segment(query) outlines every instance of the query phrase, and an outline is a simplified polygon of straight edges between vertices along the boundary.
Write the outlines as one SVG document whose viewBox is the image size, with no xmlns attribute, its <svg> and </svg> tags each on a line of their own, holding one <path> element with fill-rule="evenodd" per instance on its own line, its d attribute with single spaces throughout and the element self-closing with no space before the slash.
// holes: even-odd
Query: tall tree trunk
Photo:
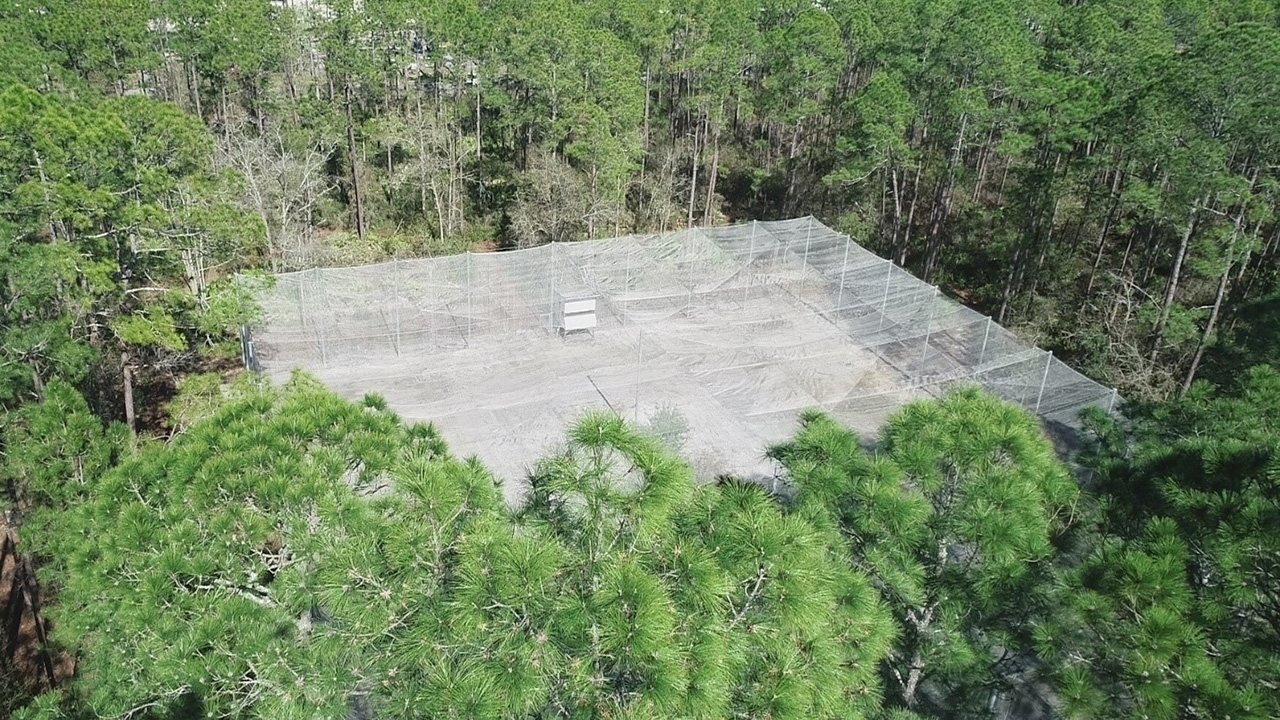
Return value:
<svg viewBox="0 0 1280 720">
<path fill-rule="evenodd" d="M 644 75 L 644 90 L 645 96 L 643 116 L 640 178 L 641 198 L 645 187 L 647 158 L 649 149 L 650 133 L 650 112 L 651 100 L 650 93 L 651 73 L 647 65 Z M 643 198 L 639 210 L 643 213 Z"/>
<path fill-rule="evenodd" d="M 926 252 L 921 279 L 929 282 L 932 278 L 938 263 L 942 241 L 942 232 L 949 217 L 954 189 L 957 168 L 960 161 L 968 120 L 968 112 L 962 113 L 960 129 L 948 163 L 946 180 L 939 186 L 938 196 L 932 212 L 926 243 Z"/>
<path fill-rule="evenodd" d="M 363 204 L 363 195 L 360 184 L 356 151 L 352 105 L 352 95 L 349 77 L 344 79 L 344 102 L 348 156 L 350 168 L 350 179 L 354 209 L 355 225 L 358 239 L 364 240 L 366 232 L 366 222 Z"/>
<path fill-rule="evenodd" d="M 784 215 L 794 215 L 798 201 L 796 189 L 798 172 L 796 159 L 799 154 L 799 142 L 803 120 L 797 122 L 796 126 L 793 130 L 787 160 L 787 186 L 784 198 Z"/>
<path fill-rule="evenodd" d="M 1197 227 L 1199 214 L 1203 203 L 1207 201 L 1207 197 L 1202 200 L 1198 199 L 1191 207 L 1186 226 L 1181 238 L 1159 313 L 1154 329 L 1154 334 L 1151 348 L 1148 358 L 1149 363 L 1154 364 L 1158 355 L 1163 339 L 1170 310 L 1175 298 L 1183 266 L 1191 240 Z"/>
<path fill-rule="evenodd" d="M 1094 286 L 1098 269 L 1099 269 L 1106 245 L 1106 240 L 1111 228 L 1119 203 L 1121 182 L 1123 173 L 1118 167 L 1114 172 L 1113 181 L 1111 185 L 1108 207 L 1099 235 L 1097 250 L 1088 277 L 1083 299 L 1086 304 Z"/>
<path fill-rule="evenodd" d="M 690 189 L 688 201 L 688 212 L 687 227 L 693 227 L 693 221 L 696 192 L 699 161 L 699 126 L 695 124 L 694 131 L 693 159 L 691 173 Z"/>
<path fill-rule="evenodd" d="M 719 147 L 720 129 L 718 124 L 712 135 L 712 143 L 713 151 L 709 171 L 707 194 L 703 217 L 703 226 L 709 226 L 712 222 L 712 213 L 718 175 Z"/>
<path fill-rule="evenodd" d="M 1234 220 L 1226 251 L 1226 263 L 1218 283 L 1210 316 L 1200 337 L 1191 363 L 1182 385 L 1180 393 L 1185 394 L 1193 383 L 1205 350 L 1216 327 L 1221 311 L 1235 260 L 1235 248 L 1242 229 L 1249 199 L 1245 198 Z M 1249 194 L 1251 195 L 1257 180 L 1259 170 L 1255 169 L 1249 182 Z"/>
<path fill-rule="evenodd" d="M 1228 252 L 1228 263 L 1221 274 L 1210 316 L 1200 337 L 1190 366 L 1181 387 L 1180 394 L 1184 396 L 1194 381 L 1205 350 L 1215 328 L 1220 312 L 1232 269 L 1231 253 L 1233 252 L 1235 241 L 1234 231 Z"/>
<path fill-rule="evenodd" d="M 901 267 L 905 267 L 910 247 L 910 243 L 914 222 L 914 218 L 918 204 L 919 186 L 924 162 L 919 162 L 917 167 L 912 186 L 911 198 L 899 253 L 896 262 Z"/>
<path fill-rule="evenodd" d="M 203 114 L 201 105 L 200 78 L 194 65 L 189 68 L 189 73 L 188 87 L 192 103 L 195 109 L 196 116 L 203 119 Z"/>
<path fill-rule="evenodd" d="M 133 370 L 127 352 L 122 352 L 121 357 L 123 381 L 124 407 L 127 426 L 131 435 L 136 436 L 136 419 L 133 392 Z"/>
</svg>

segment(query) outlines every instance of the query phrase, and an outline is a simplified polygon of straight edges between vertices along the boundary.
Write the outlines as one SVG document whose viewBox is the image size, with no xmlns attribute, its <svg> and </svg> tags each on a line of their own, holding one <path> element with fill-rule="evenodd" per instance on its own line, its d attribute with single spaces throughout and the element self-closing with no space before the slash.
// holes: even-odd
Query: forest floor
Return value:
<svg viewBox="0 0 1280 720">
<path fill-rule="evenodd" d="M 8 525 L 4 516 L 0 514 L 0 616 L 3 620 L 3 629 L 0 633 L 0 672 L 12 672 L 27 688 L 38 689 L 59 684 L 74 674 L 75 660 L 69 654 L 56 651 L 46 653 L 41 641 L 41 634 L 46 636 L 50 628 L 48 621 L 37 613 L 31 605 L 33 594 L 36 605 L 44 601 L 35 582 L 27 576 L 22 558 L 17 549 L 17 533 Z M 0 711 L 6 707 L 6 702 L 0 702 Z"/>
</svg>

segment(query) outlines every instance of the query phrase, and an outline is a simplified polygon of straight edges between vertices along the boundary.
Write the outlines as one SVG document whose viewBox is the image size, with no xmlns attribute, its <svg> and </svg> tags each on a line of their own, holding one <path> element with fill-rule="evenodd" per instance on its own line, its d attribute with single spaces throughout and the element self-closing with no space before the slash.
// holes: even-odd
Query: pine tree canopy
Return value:
<svg viewBox="0 0 1280 720">
<path fill-rule="evenodd" d="M 773 449 L 800 490 L 795 501 L 802 514 L 821 517 L 850 538 L 855 566 L 871 575 L 903 632 L 888 657 L 885 666 L 892 701 L 910 708 L 937 703 L 953 709 L 986 706 L 992 687 L 1005 682 L 1003 664 L 1029 651 L 1032 622 L 1050 606 L 1045 590 L 1056 538 L 1067 528 L 1079 490 L 1034 419 L 1017 407 L 970 387 L 952 392 L 941 400 L 915 402 L 896 413 L 884 428 L 876 453 L 863 452 L 855 435 L 821 413 L 806 413 L 795 439 Z"/>
<path fill-rule="evenodd" d="M 1077 588 L 1066 611 L 1041 629 L 1042 656 L 1063 661 L 1065 708 L 1075 717 L 1226 718 L 1272 718 L 1280 716 L 1280 520 L 1280 371 L 1261 365 L 1243 374 L 1236 386 L 1219 392 L 1199 383 L 1178 402 L 1131 409 L 1134 421 L 1124 429 L 1097 417 L 1098 447 L 1085 459 L 1099 481 L 1102 536 L 1084 563 L 1063 578 Z"/>
<path fill-rule="evenodd" d="M 867 574 L 853 566 L 838 528 L 781 503 L 754 484 L 697 485 L 688 466 L 612 415 L 588 414 L 570 428 L 562 450 L 538 463 L 532 476 L 533 500 L 517 514 L 506 508 L 491 476 L 475 461 L 452 458 L 431 425 L 405 425 L 376 397 L 349 404 L 301 374 L 282 388 L 239 386 L 234 397 L 169 443 L 149 443 L 108 470 L 98 458 L 123 444 L 123 437 L 82 426 L 83 403 L 59 386 L 10 430 L 8 445 L 31 459 L 11 467 L 44 496 L 24 525 L 24 539 L 40 557 L 56 643 L 77 657 L 76 678 L 60 692 L 41 695 L 26 716 L 209 717 L 638 718 L 870 718 L 880 706 L 879 666 L 895 636 L 895 624 Z"/>
</svg>

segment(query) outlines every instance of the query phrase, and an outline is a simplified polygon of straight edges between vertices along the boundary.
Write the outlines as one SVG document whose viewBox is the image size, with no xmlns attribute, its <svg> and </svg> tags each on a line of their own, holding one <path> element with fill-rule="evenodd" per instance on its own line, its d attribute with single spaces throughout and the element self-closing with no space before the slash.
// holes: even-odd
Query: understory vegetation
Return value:
<svg viewBox="0 0 1280 720">
<path fill-rule="evenodd" d="M 1280 718 L 1280 369 L 1280 218 L 1280 7 L 1268 0 L 449 0 L 8 0 L 0 8 L 0 717 L 867 718 L 871 717 Z M 237 276 L 806 215 L 817 218 L 1018 332 L 1127 398 L 1123 420 L 1093 415 L 1081 452 L 1060 459 L 1031 415 L 971 388 L 902 408 L 876 437 L 858 437 L 823 413 L 802 413 L 793 438 L 765 451 L 778 465 L 777 494 L 731 479 L 700 486 L 679 454 L 688 427 L 672 406 L 643 428 L 591 413 L 567 429 L 564 447 L 536 464 L 527 505 L 511 510 L 478 461 L 454 457 L 432 426 L 404 424 L 378 396 L 349 404 L 303 375 L 278 388 L 240 371 L 239 329 L 257 315 Z"/>
</svg>

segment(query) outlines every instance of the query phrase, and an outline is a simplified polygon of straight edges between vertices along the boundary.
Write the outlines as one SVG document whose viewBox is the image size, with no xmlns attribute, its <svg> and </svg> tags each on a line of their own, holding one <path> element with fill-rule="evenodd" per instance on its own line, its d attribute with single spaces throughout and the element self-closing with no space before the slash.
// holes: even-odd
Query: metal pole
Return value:
<svg viewBox="0 0 1280 720">
<path fill-rule="evenodd" d="M 1112 414 L 1114 407 L 1118 394 L 1117 389 L 1113 388 L 1110 395 L 1107 410 L 1108 415 Z"/>
<path fill-rule="evenodd" d="M 754 253 L 757 225 L 757 221 L 753 220 L 751 229 L 749 254 L 746 265 L 747 269 L 751 269 L 754 264 Z M 743 304 L 747 302 L 749 291 L 752 285 L 753 276 L 749 271 L 747 274 L 747 280 L 744 286 Z"/>
<path fill-rule="evenodd" d="M 1039 393 L 1037 399 L 1034 412 L 1039 414 L 1046 383 L 1053 357 L 1052 351 L 1046 351 L 1046 362 Z"/>
<path fill-rule="evenodd" d="M 398 259 L 393 259 L 393 276 L 394 282 L 395 302 L 393 306 L 394 322 L 395 327 L 394 332 L 395 351 L 398 357 L 401 353 L 401 336 L 400 313 L 401 294 L 400 293 L 400 280 L 398 268 Z"/>
<path fill-rule="evenodd" d="M 978 363 L 979 368 L 984 363 L 985 357 L 985 353 L 987 348 L 989 335 L 993 321 L 989 315 L 986 320 L 985 330 Z"/>
<path fill-rule="evenodd" d="M 929 340 L 931 333 L 931 326 L 936 308 L 938 295 L 940 291 L 935 286 L 933 294 L 929 301 L 929 313 L 926 325 L 926 333 L 924 337 L 924 341 L 921 362 L 923 365 L 927 357 Z"/>
<path fill-rule="evenodd" d="M 637 366 L 635 388 L 635 402 L 633 412 L 633 421 L 638 423 L 638 406 L 640 391 L 641 374 L 643 359 L 643 330 L 640 329 L 638 339 L 638 349 Z"/>
<path fill-rule="evenodd" d="M 469 347 L 471 332 L 472 296 L 471 279 L 471 254 L 468 250 L 466 253 L 466 274 L 467 296 L 467 321 L 466 342 Z"/>
<path fill-rule="evenodd" d="M 239 333 L 242 349 L 242 363 L 246 370 L 252 370 L 250 358 L 249 341 L 249 331 L 248 326 L 243 323 L 239 325 Z M 238 301 L 241 293 L 240 273 L 236 273 L 233 277 L 233 281 Z"/>
<path fill-rule="evenodd" d="M 555 248 L 556 244 L 553 242 L 547 246 L 550 257 L 549 276 L 550 297 L 549 304 L 549 325 L 555 330 L 554 324 L 555 320 L 556 279 Z"/>
<path fill-rule="evenodd" d="M 628 248 L 625 264 L 624 286 L 622 290 L 621 304 L 622 308 L 622 322 L 625 327 L 627 317 L 627 302 L 626 295 L 629 291 L 630 279 L 630 270 L 631 258 L 634 248 Z"/>
<path fill-rule="evenodd" d="M 304 311 L 304 301 L 305 303 L 304 289 L 306 273 L 298 273 L 297 289 L 298 293 L 297 297 L 298 301 L 298 317 L 301 330 L 305 330 L 306 324 L 306 317 Z"/>
<path fill-rule="evenodd" d="M 806 242 L 800 274 L 802 280 L 807 270 L 807 260 L 810 248 L 810 243 L 813 224 L 813 218 L 810 216 L 806 234 Z"/>
<path fill-rule="evenodd" d="M 879 325 L 879 329 L 883 329 L 887 308 L 887 301 L 892 277 L 893 265 L 891 260 L 886 259 L 885 261 L 887 268 L 886 282 L 882 301 L 881 314 Z"/>
<path fill-rule="evenodd" d="M 845 235 L 846 244 L 842 266 L 842 271 L 840 279 L 840 286 L 838 292 L 837 304 L 835 309 L 837 319 L 842 308 L 842 300 L 844 289 L 847 270 L 847 262 L 851 244 L 852 244 L 851 238 Z"/>
<path fill-rule="evenodd" d="M 322 366 L 327 367 L 327 351 L 325 337 L 325 331 L 323 322 L 317 322 L 316 325 L 322 357 Z M 308 273 L 313 276 L 318 270 L 314 268 Z M 323 284 L 321 284 L 321 294 L 323 294 Z"/>
</svg>

